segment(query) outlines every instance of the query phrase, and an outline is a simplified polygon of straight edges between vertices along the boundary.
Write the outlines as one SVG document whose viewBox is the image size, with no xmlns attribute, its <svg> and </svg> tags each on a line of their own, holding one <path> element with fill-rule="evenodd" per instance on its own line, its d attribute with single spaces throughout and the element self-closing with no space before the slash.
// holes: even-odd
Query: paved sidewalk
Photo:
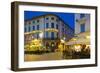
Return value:
<svg viewBox="0 0 100 73">
<path fill-rule="evenodd" d="M 52 60 L 61 60 L 62 58 L 62 53 L 60 52 L 56 52 L 54 53 L 47 53 L 39 55 L 31 54 L 32 55 L 26 54 L 25 55 L 24 60 L 27 61 L 39 61 Z"/>
</svg>

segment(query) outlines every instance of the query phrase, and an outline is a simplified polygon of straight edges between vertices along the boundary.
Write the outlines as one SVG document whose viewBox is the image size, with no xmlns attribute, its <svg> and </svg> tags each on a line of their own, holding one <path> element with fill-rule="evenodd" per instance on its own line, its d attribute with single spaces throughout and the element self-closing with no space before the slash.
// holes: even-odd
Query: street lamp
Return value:
<svg viewBox="0 0 100 73">
<path fill-rule="evenodd" d="M 43 33 L 42 31 L 39 35 L 40 38 L 43 38 Z"/>
<path fill-rule="evenodd" d="M 63 39 L 61 39 L 61 44 L 63 44 L 63 51 L 65 48 L 65 40 Z"/>
<path fill-rule="evenodd" d="M 41 42 L 41 46 L 43 46 L 43 41 L 42 40 L 43 36 L 43 32 L 42 31 L 39 35 Z"/>
<path fill-rule="evenodd" d="M 61 38 L 61 43 L 65 43 L 66 42 L 62 39 Z"/>
<path fill-rule="evenodd" d="M 64 36 L 63 40 L 67 39 L 65 38 Z"/>
</svg>

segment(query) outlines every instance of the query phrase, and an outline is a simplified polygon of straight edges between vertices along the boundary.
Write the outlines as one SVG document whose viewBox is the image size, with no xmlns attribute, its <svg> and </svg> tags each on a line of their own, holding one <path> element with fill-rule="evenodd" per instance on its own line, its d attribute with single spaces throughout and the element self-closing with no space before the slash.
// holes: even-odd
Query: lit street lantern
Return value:
<svg viewBox="0 0 100 73">
<path fill-rule="evenodd" d="M 43 38 L 43 33 L 42 31 L 39 35 L 40 38 Z"/>
</svg>

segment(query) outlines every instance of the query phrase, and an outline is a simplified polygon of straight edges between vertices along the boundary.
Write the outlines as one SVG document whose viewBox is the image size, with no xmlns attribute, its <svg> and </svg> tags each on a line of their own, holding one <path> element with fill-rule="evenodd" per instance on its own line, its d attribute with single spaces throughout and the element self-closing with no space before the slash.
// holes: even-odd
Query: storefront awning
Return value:
<svg viewBox="0 0 100 73">
<path fill-rule="evenodd" d="M 66 45 L 70 45 L 79 44 L 85 44 L 89 45 L 90 43 L 90 36 L 89 32 L 85 32 L 85 33 L 75 35 L 75 37 L 74 37 L 70 40 L 67 42 L 66 41 Z"/>
</svg>

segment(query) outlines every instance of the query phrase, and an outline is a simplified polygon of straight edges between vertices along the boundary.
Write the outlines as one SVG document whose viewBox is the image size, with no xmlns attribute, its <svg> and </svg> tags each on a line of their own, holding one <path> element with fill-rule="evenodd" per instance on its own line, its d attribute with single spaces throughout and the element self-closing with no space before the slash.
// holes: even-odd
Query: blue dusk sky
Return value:
<svg viewBox="0 0 100 73">
<path fill-rule="evenodd" d="M 67 13 L 53 12 L 46 12 L 32 11 L 24 11 L 24 20 L 28 20 L 37 16 L 48 14 L 53 14 L 58 16 L 67 24 L 73 29 L 74 29 L 74 28 L 75 20 L 74 22 L 75 16 L 74 15 L 76 14 L 72 13 Z"/>
</svg>

